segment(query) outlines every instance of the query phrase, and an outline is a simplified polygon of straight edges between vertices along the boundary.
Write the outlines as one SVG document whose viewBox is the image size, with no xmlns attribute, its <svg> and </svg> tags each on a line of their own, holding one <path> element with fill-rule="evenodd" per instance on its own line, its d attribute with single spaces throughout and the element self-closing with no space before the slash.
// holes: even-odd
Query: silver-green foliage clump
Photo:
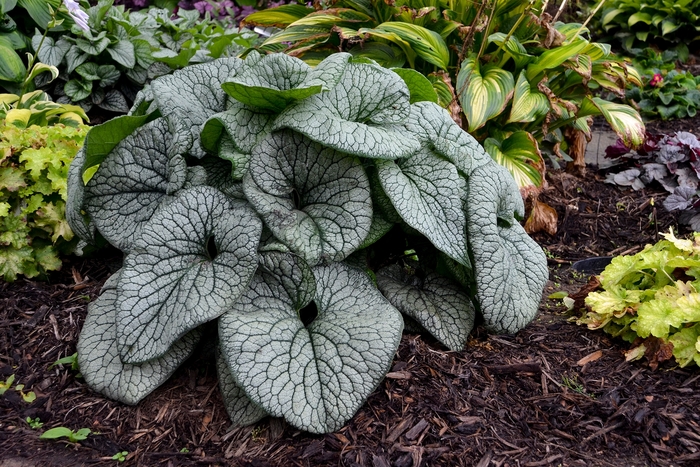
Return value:
<svg viewBox="0 0 700 467">
<path fill-rule="evenodd" d="M 92 304 L 77 347 L 84 380 L 96 391 L 130 404 L 136 403 L 162 383 L 196 348 L 206 322 L 218 324 L 217 368 L 228 412 L 235 423 L 250 424 L 267 415 L 278 416 L 304 431 L 326 432 L 338 429 L 355 413 L 387 373 L 400 340 L 405 314 L 453 351 L 463 349 L 478 313 L 493 332 L 516 332 L 535 316 L 547 273 L 545 256 L 515 220 L 524 213 L 521 199 L 513 178 L 435 103 L 420 100 L 400 76 L 371 62 L 354 60 L 350 54 L 335 54 L 312 68 L 296 58 L 277 54 L 199 64 L 155 80 L 139 97 L 131 113 L 92 129 L 70 172 L 67 216 L 74 231 L 88 244 L 102 237 L 126 253 L 123 268 L 109 279 L 100 298 Z"/>
</svg>

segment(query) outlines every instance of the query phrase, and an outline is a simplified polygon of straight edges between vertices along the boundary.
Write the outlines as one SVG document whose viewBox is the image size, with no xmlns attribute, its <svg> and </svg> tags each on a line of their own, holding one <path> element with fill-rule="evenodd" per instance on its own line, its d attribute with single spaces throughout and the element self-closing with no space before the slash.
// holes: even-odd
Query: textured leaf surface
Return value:
<svg viewBox="0 0 700 467">
<path fill-rule="evenodd" d="M 276 115 L 256 109 L 237 101 L 229 101 L 228 109 L 212 116 L 203 124 L 201 135 L 201 143 L 203 148 L 212 153 L 221 152 L 222 137 L 228 135 L 234 149 L 244 154 L 250 154 L 257 142 L 270 132 Z"/>
<path fill-rule="evenodd" d="M 109 278 L 103 287 L 101 296 L 88 306 L 88 313 L 77 346 L 79 365 L 86 383 L 94 390 L 110 398 L 132 405 L 137 403 L 168 379 L 171 374 L 189 357 L 199 340 L 201 333 L 197 330 L 192 331 L 176 342 L 160 357 L 141 364 L 128 364 L 121 361 L 117 350 L 116 319 L 117 283 L 120 275 L 119 271 Z"/>
<path fill-rule="evenodd" d="M 424 277 L 419 278 L 405 272 L 401 266 L 395 265 L 379 270 L 376 276 L 377 286 L 382 293 L 398 310 L 416 320 L 424 328 L 451 350 L 456 351 L 463 350 L 474 324 L 475 312 L 474 307 L 469 297 L 461 287 L 449 280 L 432 272 L 426 273 Z"/>
<path fill-rule="evenodd" d="M 338 84 L 330 91 L 315 95 L 287 108 L 277 119 L 274 128 L 291 128 L 326 146 L 355 155 L 372 158 L 394 159 L 407 156 L 419 149 L 419 142 L 399 125 L 408 117 L 410 109 L 408 88 L 398 75 L 390 71 L 374 65 L 362 63 L 350 63 Z"/>
<path fill-rule="evenodd" d="M 372 206 L 368 179 L 360 162 L 357 158 L 324 147 L 299 134 L 287 130 L 271 134 L 256 147 L 251 158 L 249 171 L 243 182 L 245 194 L 275 236 L 312 265 L 316 264 L 323 258 L 339 262 L 359 247 L 369 232 L 372 220 Z"/>
<path fill-rule="evenodd" d="M 181 191 L 178 198 L 156 213 L 144 227 L 132 253 L 126 257 L 119 288 L 117 331 L 119 350 L 123 361 L 140 362 L 155 358 L 162 354 L 181 336 L 203 323 L 214 319 L 224 312 L 246 288 L 257 266 L 257 247 L 261 232 L 261 223 L 250 209 L 233 206 L 225 195 L 211 187 L 198 187 Z"/>
<path fill-rule="evenodd" d="M 405 125 L 408 130 L 419 138 L 422 142 L 430 144 L 436 151 L 454 164 L 461 173 L 468 175 L 477 167 L 491 163 L 492 159 L 475 139 L 454 122 L 447 111 L 436 104 L 429 102 L 420 102 L 411 106 L 411 113 Z"/>
<path fill-rule="evenodd" d="M 242 67 L 243 61 L 237 58 L 225 58 L 206 63 L 190 66 L 154 80 L 151 84 L 158 108 L 167 119 L 174 136 L 174 143 L 172 148 L 173 154 L 182 154 L 187 153 L 200 158 L 205 154 L 199 143 L 200 139 L 199 135 L 202 124 L 212 115 L 225 110 L 226 94 L 221 88 L 221 84 L 233 75 Z"/>
<path fill-rule="evenodd" d="M 430 239 L 434 246 L 465 265 L 469 265 L 466 236 L 466 222 L 462 207 L 466 187 L 464 181 L 453 164 L 437 156 L 428 148 L 424 146 L 420 151 L 408 158 L 404 158 L 397 161 L 376 160 L 378 175 L 384 190 L 398 213 L 406 223 Z"/>
<path fill-rule="evenodd" d="M 493 163 L 474 170 L 468 181 L 468 196 L 466 206 L 469 244 L 472 255 L 477 288 L 477 299 L 487 327 L 493 331 L 513 333 L 521 329 L 535 317 L 548 274 L 546 258 L 542 250 L 527 234 L 513 216 L 514 211 L 522 217 L 523 205 L 517 186 L 505 168 Z"/>
<path fill-rule="evenodd" d="M 227 412 L 233 424 L 239 426 L 243 426 L 252 424 L 267 416 L 267 412 L 253 402 L 245 393 L 236 382 L 231 372 L 225 359 L 219 351 L 217 351 L 216 358 L 216 364 L 219 381 L 219 385 Z"/>
<path fill-rule="evenodd" d="M 85 188 L 82 177 L 83 167 L 86 156 L 86 149 L 84 145 L 71 163 L 68 173 L 67 186 L 67 200 L 65 210 L 66 219 L 70 227 L 75 234 L 84 241 L 90 243 L 94 243 L 95 227 L 89 221 L 89 219 L 82 210 Z"/>
<path fill-rule="evenodd" d="M 166 195 L 169 181 L 169 163 L 168 154 L 172 146 L 170 134 L 165 119 L 161 118 L 143 126 L 120 142 L 104 160 L 95 174 L 85 187 L 84 206 L 98 230 L 111 244 L 124 251 L 128 251 L 138 236 L 140 229 L 156 211 Z M 184 159 L 173 159 L 180 161 L 179 171 L 185 172 Z M 72 181 L 73 186 L 80 182 Z"/>
<path fill-rule="evenodd" d="M 301 279 L 300 268 L 290 267 L 257 273 L 248 292 L 240 299 L 235 309 L 220 317 L 220 336 L 222 349 L 236 379 L 253 400 L 274 416 L 281 416 L 298 428 L 317 433 L 329 432 L 340 428 L 358 409 L 383 378 L 389 368 L 400 340 L 403 324 L 400 313 L 387 302 L 364 273 L 341 263 L 335 263 L 329 266 L 314 268 L 313 273 L 316 279 L 316 292 L 314 300 L 318 313 L 314 320 L 305 327 L 287 290 L 281 283 L 283 278 L 301 290 L 309 288 Z"/>
</svg>

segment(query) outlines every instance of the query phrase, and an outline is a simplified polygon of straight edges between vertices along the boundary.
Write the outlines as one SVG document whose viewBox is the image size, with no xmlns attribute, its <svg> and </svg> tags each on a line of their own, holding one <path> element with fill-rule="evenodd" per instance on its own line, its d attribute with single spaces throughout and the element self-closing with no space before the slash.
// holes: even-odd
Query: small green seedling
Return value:
<svg viewBox="0 0 700 467">
<path fill-rule="evenodd" d="M 179 452 L 185 454 L 189 453 L 190 452 L 188 448 L 186 447 L 182 448 Z"/>
<path fill-rule="evenodd" d="M 76 431 L 71 430 L 65 427 L 57 427 L 46 431 L 40 437 L 40 439 L 52 439 L 67 438 L 69 442 L 75 443 L 79 441 L 84 440 L 91 434 L 92 434 L 91 430 L 87 428 L 83 428 Z"/>
<path fill-rule="evenodd" d="M 125 461 L 127 456 L 130 453 L 127 451 L 121 451 L 112 456 L 112 459 L 117 461 L 119 462 L 123 462 Z"/>
<path fill-rule="evenodd" d="M 78 359 L 77 360 L 78 355 L 77 352 L 71 355 L 61 358 L 56 361 L 49 366 L 49 369 L 51 369 L 55 366 L 59 365 L 70 364 L 72 370 L 79 370 Z"/>
<path fill-rule="evenodd" d="M 13 383 L 15 378 L 14 374 L 10 375 L 6 381 L 2 383 L 0 383 L 0 396 L 1 396 L 5 393 L 8 388 L 9 390 Z"/>
<path fill-rule="evenodd" d="M 23 392 L 24 386 L 23 384 L 17 384 L 14 389 L 20 393 L 22 397 L 22 398 L 26 403 L 30 403 L 36 400 L 36 394 L 32 391 L 26 392 L 28 393 Z"/>
<path fill-rule="evenodd" d="M 44 423 L 40 421 L 39 417 L 32 418 L 27 416 L 26 421 L 32 429 L 37 429 L 41 428 L 44 424 Z"/>
</svg>

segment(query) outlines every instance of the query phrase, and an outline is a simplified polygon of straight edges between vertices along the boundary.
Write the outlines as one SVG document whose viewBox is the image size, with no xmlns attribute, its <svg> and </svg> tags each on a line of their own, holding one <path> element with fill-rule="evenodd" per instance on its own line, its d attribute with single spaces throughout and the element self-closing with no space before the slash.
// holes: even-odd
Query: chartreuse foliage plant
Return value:
<svg viewBox="0 0 700 467">
<path fill-rule="evenodd" d="M 314 8 L 292 4 L 253 13 L 242 24 L 281 28 L 259 47 L 263 50 L 285 51 L 312 64 L 340 50 L 373 60 L 423 85 L 424 98 L 449 109 L 461 126 L 483 143 L 488 154 L 509 169 L 520 186 L 541 185 L 544 171 L 541 147 L 544 140 L 558 155 L 565 156 L 566 146 L 563 129 L 576 129 L 590 134 L 590 117 L 602 116 L 629 146 L 638 146 L 644 139 L 644 126 L 638 112 L 630 106 L 610 102 L 599 97 L 599 91 L 609 91 L 623 97 L 627 82 L 641 84 L 639 77 L 625 62 L 612 54 L 608 45 L 592 42 L 586 38 L 588 31 L 582 24 L 555 22 L 544 12 L 547 2 L 512 0 L 473 1 L 469 0 L 399 0 L 390 2 L 365 0 L 335 0 L 314 3 Z"/>
<path fill-rule="evenodd" d="M 245 60 L 230 58 L 188 67 L 153 81 L 137 100 L 131 113 L 93 128 L 70 170 L 68 219 L 75 232 L 88 243 L 101 236 L 126 253 L 122 269 L 108 280 L 99 299 L 91 304 L 78 345 L 78 363 L 88 386 L 108 396 L 133 405 L 161 384 L 196 348 L 206 322 L 218 324 L 217 368 L 227 409 L 235 424 L 250 424 L 267 415 L 282 417 L 300 429 L 321 433 L 339 429 L 359 408 L 389 370 L 403 330 L 403 312 L 452 350 L 463 349 L 477 312 L 493 332 L 515 332 L 527 324 L 536 313 L 547 271 L 545 256 L 515 219 L 524 210 L 515 180 L 436 104 L 419 99 L 421 87 L 366 59 L 356 59 L 346 53 L 333 54 L 314 67 L 285 54 L 249 54 Z"/>
<path fill-rule="evenodd" d="M 7 281 L 14 281 L 19 274 L 29 277 L 35 277 L 48 271 L 60 269 L 61 264 L 60 255 L 71 252 L 76 244 L 73 234 L 65 218 L 65 206 L 67 195 L 68 168 L 81 146 L 88 130 L 86 125 L 69 126 L 60 123 L 50 126 L 17 126 L 8 118 L 4 123 L 0 120 L 0 276 Z"/>
<path fill-rule="evenodd" d="M 589 310 L 578 322 L 586 325 L 591 329 L 601 329 L 636 345 L 627 353 L 629 361 L 646 355 L 653 360 L 661 360 L 671 355 L 664 356 L 665 349 L 672 348 L 672 355 L 682 368 L 693 363 L 700 366 L 700 233 L 694 233 L 692 239 L 678 239 L 672 232 L 662 235 L 666 238 L 653 245 L 648 245 L 642 252 L 632 255 L 615 257 L 599 277 L 603 291 L 590 293 L 585 301 Z M 652 342 L 656 339 L 661 341 L 662 345 Z"/>
</svg>

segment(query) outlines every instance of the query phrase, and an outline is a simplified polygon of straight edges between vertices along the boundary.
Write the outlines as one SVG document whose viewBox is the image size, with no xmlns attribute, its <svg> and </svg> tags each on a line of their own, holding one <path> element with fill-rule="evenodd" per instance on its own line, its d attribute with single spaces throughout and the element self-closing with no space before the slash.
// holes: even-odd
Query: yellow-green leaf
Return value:
<svg viewBox="0 0 700 467">
<path fill-rule="evenodd" d="M 627 105 L 610 102 L 596 97 L 584 99 L 579 112 L 578 118 L 590 115 L 603 115 L 611 127 L 628 147 L 636 147 L 641 145 L 645 139 L 645 127 L 641 117 L 637 111 L 631 107 Z"/>
<path fill-rule="evenodd" d="M 392 33 L 398 36 L 403 40 L 411 45 L 416 54 L 424 60 L 446 71 L 450 62 L 450 52 L 443 38 L 437 33 L 418 25 L 407 23 L 402 23 L 390 21 L 381 24 L 374 29 L 377 31 Z"/>
<path fill-rule="evenodd" d="M 498 67 L 486 67 L 482 70 L 475 54 L 471 54 L 462 64 L 457 77 L 457 94 L 461 105 L 468 121 L 468 131 L 472 132 L 484 125 L 487 121 L 502 113 L 513 95 L 515 85 L 513 76 L 510 72 Z"/>
<path fill-rule="evenodd" d="M 519 187 L 532 186 L 540 186 L 542 183 L 542 177 L 538 167 L 544 164 L 539 148 L 533 136 L 529 133 L 525 131 L 517 131 L 501 142 L 495 138 L 487 138 L 484 142 L 484 147 L 487 153 L 497 162 L 508 169 L 513 176 Z"/>
<path fill-rule="evenodd" d="M 26 128 L 31 117 L 32 113 L 29 109 L 10 109 L 7 113 L 5 118 L 6 122 L 19 128 Z"/>
<path fill-rule="evenodd" d="M 563 64 L 566 61 L 572 59 L 585 48 L 586 48 L 590 42 L 580 39 L 562 46 L 548 50 L 538 57 L 536 61 L 527 66 L 527 78 L 529 82 L 534 82 L 540 73 L 546 70 L 556 68 Z"/>
<path fill-rule="evenodd" d="M 537 90 L 533 90 L 530 85 L 525 76 L 525 72 L 521 71 L 515 86 L 514 94 L 510 116 L 507 123 L 516 122 L 531 122 L 544 115 L 550 110 L 549 101 L 545 95 Z"/>
<path fill-rule="evenodd" d="M 315 11 L 311 8 L 308 8 L 304 6 L 293 4 L 289 4 L 256 12 L 246 17 L 241 24 L 241 27 L 248 25 L 253 25 L 267 27 L 278 27 L 283 28 Z"/>
</svg>

